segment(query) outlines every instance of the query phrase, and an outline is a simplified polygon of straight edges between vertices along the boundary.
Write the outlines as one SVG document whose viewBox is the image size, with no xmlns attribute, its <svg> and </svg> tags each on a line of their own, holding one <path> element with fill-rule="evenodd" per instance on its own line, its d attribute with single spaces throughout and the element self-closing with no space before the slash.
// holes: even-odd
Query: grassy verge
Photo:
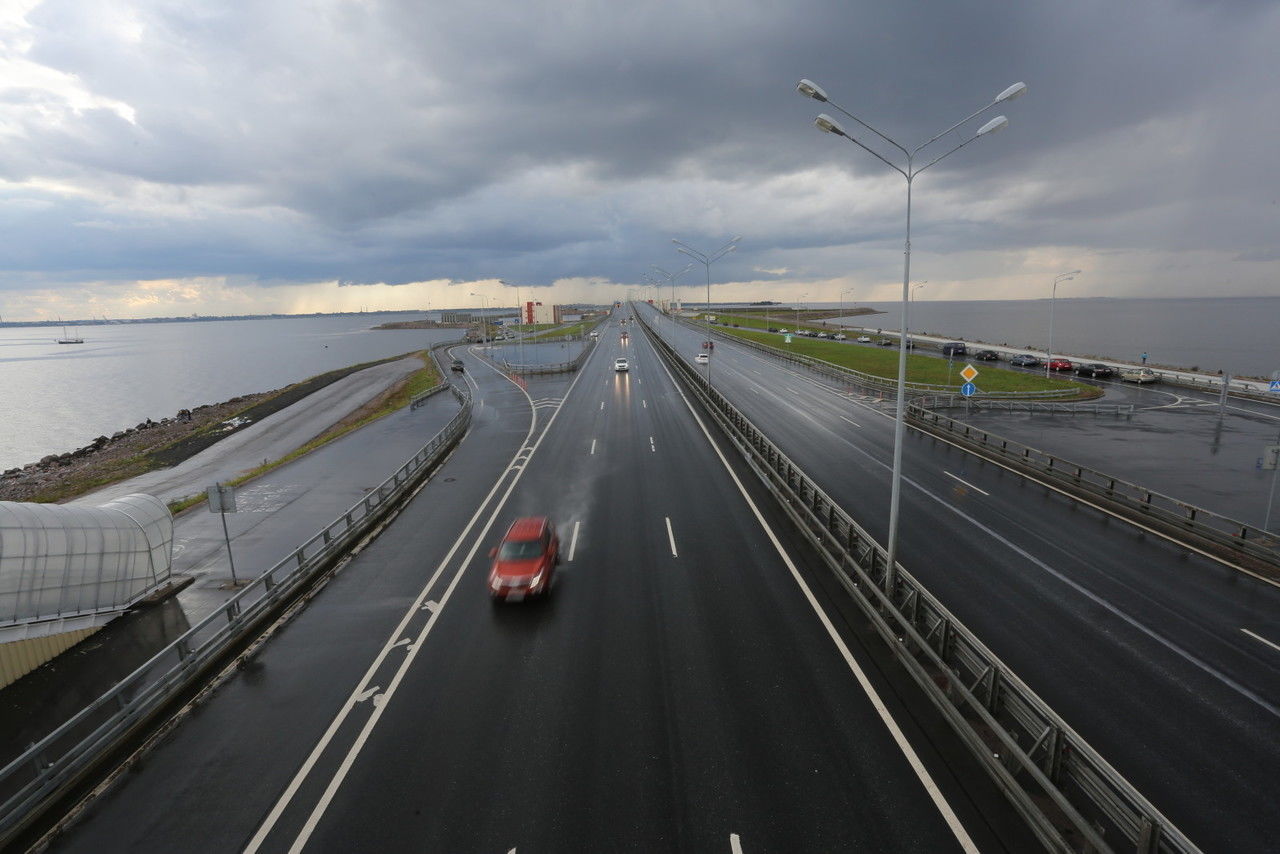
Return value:
<svg viewBox="0 0 1280 854">
<path fill-rule="evenodd" d="M 598 317 L 593 319 L 576 322 L 565 326 L 558 326 L 534 336 L 528 337 L 525 341 L 559 340 L 568 335 L 584 336 L 588 329 L 592 327 L 598 322 Z"/>
<path fill-rule="evenodd" d="M 897 380 L 898 347 L 889 348 L 793 336 L 790 344 L 785 343 L 782 335 L 760 330 L 767 328 L 763 319 L 735 317 L 720 320 L 739 324 L 738 329 L 721 322 L 716 327 L 718 331 L 800 355 L 818 359 L 885 379 Z M 1099 397 L 1101 392 L 1097 387 L 1060 378 L 1047 379 L 1040 375 L 1004 369 L 980 362 L 976 367 L 980 372 L 974 383 L 981 392 L 1039 392 L 1067 388 L 1076 391 L 1075 401 Z M 958 372 L 967 362 L 963 359 L 953 361 L 949 369 L 947 360 L 908 353 L 906 381 L 951 386 L 957 394 L 963 381 Z M 779 321 L 770 320 L 769 325 L 778 327 Z M 794 329 L 793 323 L 785 323 L 785 328 Z M 802 327 L 823 328 L 802 323 Z"/>
<path fill-rule="evenodd" d="M 227 482 L 230 486 L 238 486 L 284 465 L 369 423 L 407 406 L 413 397 L 439 384 L 443 380 L 427 350 L 414 354 L 424 362 L 424 366 L 341 420 L 325 431 L 279 459 L 267 462 L 250 470 Z M 202 493 L 168 503 L 169 508 L 175 515 L 205 500 L 206 495 Z"/>
</svg>

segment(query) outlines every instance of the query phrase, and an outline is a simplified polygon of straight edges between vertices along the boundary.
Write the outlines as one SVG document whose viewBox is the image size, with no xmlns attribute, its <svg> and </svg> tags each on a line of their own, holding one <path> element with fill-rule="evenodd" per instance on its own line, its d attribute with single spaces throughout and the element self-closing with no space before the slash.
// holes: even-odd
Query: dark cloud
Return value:
<svg viewBox="0 0 1280 854">
<path fill-rule="evenodd" d="M 331 278 L 360 282 L 503 276 L 535 285 L 570 276 L 634 282 L 651 263 L 674 263 L 671 235 L 711 247 L 741 233 L 742 250 L 719 263 L 716 276 L 748 281 L 777 266 L 814 279 L 883 269 L 863 249 L 890 250 L 902 240 L 902 189 L 869 154 L 810 125 L 824 107 L 793 92 L 799 77 L 814 78 L 840 104 L 910 147 L 1022 79 L 1031 94 L 1007 106 L 1010 128 L 959 153 L 918 180 L 917 244 L 937 253 L 1034 249 L 1044 245 L 1171 252 L 1193 247 L 1272 259 L 1275 207 L 1257 196 L 1278 177 L 1269 150 L 1280 115 L 1270 78 L 1280 15 L 1273 4 L 1174 2 L 862 2 L 587 4 L 569 2 L 373 3 L 135 3 L 49 0 L 28 14 L 27 59 L 72 76 L 100 102 L 75 107 L 31 85 L 0 93 L 0 117 L 10 129 L 0 166 L 9 186 L 11 240 L 0 246 L 0 280 L 15 288 L 37 276 L 94 279 L 234 275 L 284 282 Z"/>
</svg>

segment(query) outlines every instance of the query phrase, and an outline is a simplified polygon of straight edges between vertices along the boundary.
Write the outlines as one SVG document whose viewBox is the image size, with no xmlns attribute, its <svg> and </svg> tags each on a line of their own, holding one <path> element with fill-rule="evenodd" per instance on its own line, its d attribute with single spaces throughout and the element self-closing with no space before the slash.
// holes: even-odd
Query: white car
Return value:
<svg viewBox="0 0 1280 854">
<path fill-rule="evenodd" d="M 706 353 L 698 353 L 695 357 L 695 362 L 699 364 L 709 364 L 709 355 Z"/>
<path fill-rule="evenodd" d="M 785 328 L 779 328 L 778 330 L 778 334 L 786 334 L 790 331 L 789 330 Z"/>
<path fill-rule="evenodd" d="M 872 339 L 867 335 L 857 336 L 856 341 L 860 343 L 871 343 Z"/>
<path fill-rule="evenodd" d="M 842 341 L 847 339 L 847 336 L 842 333 L 836 333 L 832 336 L 833 340 L 838 340 Z"/>
<path fill-rule="evenodd" d="M 617 358 L 615 361 L 615 371 L 620 372 L 625 372 L 629 371 L 629 362 L 627 358 Z"/>
</svg>

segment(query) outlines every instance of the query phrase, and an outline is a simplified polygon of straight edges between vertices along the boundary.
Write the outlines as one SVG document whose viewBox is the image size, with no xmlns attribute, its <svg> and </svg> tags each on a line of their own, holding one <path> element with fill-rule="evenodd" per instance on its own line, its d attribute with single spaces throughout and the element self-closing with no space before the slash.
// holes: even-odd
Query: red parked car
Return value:
<svg viewBox="0 0 1280 854">
<path fill-rule="evenodd" d="M 520 601 L 529 596 L 541 595 L 550 592 L 555 568 L 559 562 L 559 540 L 551 520 L 546 517 L 527 517 L 514 520 L 498 547 L 489 550 L 492 561 L 488 582 L 489 591 L 494 600 Z"/>
<path fill-rule="evenodd" d="M 1061 358 L 1053 358 L 1047 362 L 1048 369 L 1052 371 L 1069 371 L 1073 369 L 1073 365 L 1069 360 Z"/>
</svg>

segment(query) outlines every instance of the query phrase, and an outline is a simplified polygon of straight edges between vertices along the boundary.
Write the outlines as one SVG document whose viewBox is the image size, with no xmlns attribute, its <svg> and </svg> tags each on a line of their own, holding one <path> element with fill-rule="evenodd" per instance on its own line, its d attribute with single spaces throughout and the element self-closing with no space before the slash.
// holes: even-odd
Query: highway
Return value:
<svg viewBox="0 0 1280 854">
<path fill-rule="evenodd" d="M 1280 591 L 927 436 L 909 430 L 904 458 L 900 561 L 1185 833 L 1207 850 L 1258 851 L 1271 849 L 1280 831 L 1280 810 L 1273 792 L 1280 762 Z M 708 367 L 712 383 L 881 543 L 887 531 L 892 433 L 891 406 L 832 387 L 825 379 L 719 340 Z M 656 327 L 691 362 L 706 334 L 661 320 Z"/>
<path fill-rule="evenodd" d="M 825 571 L 753 481 L 696 417 L 641 333 L 622 345 L 613 326 L 577 374 L 529 381 L 527 393 L 468 354 L 466 375 L 476 400 L 472 430 L 444 466 L 394 520 L 175 729 L 52 841 L 55 851 L 233 850 L 628 851 L 1024 851 L 1032 840 L 876 645 L 864 646 L 848 605 L 831 596 Z M 494 606 L 485 589 L 487 555 L 511 517 L 549 513 L 557 522 L 566 562 L 549 601 Z M 615 373 L 613 358 L 630 356 L 633 369 Z"/>
</svg>

